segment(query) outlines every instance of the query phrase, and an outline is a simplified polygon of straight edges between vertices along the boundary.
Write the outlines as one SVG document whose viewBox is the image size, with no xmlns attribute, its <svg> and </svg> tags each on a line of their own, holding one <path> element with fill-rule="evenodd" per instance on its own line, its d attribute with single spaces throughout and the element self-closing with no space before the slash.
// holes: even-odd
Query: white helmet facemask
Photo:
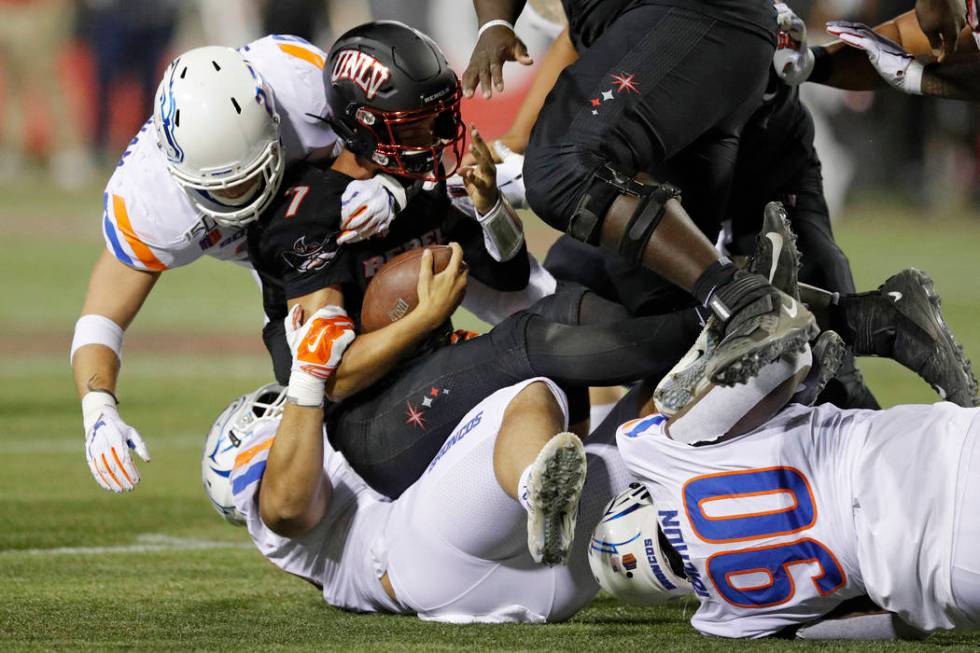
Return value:
<svg viewBox="0 0 980 653">
<path fill-rule="evenodd" d="M 247 448 L 249 440 L 256 427 L 266 422 L 280 418 L 285 401 L 285 387 L 274 384 L 268 384 L 236 399 L 225 408 L 211 427 L 205 443 L 202 459 L 202 478 L 205 490 L 213 506 L 230 524 L 243 525 L 246 519 L 234 506 L 231 478 L 231 474 L 237 455 Z"/>
<path fill-rule="evenodd" d="M 153 121 L 159 146 L 166 156 L 168 169 L 174 179 L 186 192 L 197 210 L 224 226 L 239 227 L 256 219 L 275 197 L 282 179 L 284 160 L 279 134 L 279 119 L 272 91 L 238 51 L 230 48 L 209 46 L 188 51 L 170 64 L 156 92 Z M 239 188 L 250 184 L 251 188 L 235 197 L 224 197 L 221 191 Z"/>
<path fill-rule="evenodd" d="M 672 568 L 660 536 L 660 528 L 652 497 L 644 484 L 632 483 L 629 488 L 610 501 L 593 534 L 588 553 L 590 568 L 601 587 L 616 598 L 630 604 L 643 605 L 657 605 L 672 599 L 693 594 L 692 585 L 682 572 Z"/>
</svg>

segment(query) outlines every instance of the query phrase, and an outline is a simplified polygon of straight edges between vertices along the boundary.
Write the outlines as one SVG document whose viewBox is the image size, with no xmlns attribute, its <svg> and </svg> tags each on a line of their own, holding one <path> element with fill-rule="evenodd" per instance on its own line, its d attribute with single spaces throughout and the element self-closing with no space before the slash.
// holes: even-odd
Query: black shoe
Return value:
<svg viewBox="0 0 980 653">
<path fill-rule="evenodd" d="M 835 332 L 831 330 L 825 330 L 819 335 L 812 345 L 812 357 L 813 361 L 811 370 L 803 384 L 803 388 L 794 395 L 791 401 L 809 406 L 813 405 L 830 380 L 834 378 L 840 368 L 846 353 L 846 346 L 842 338 Z"/>
<path fill-rule="evenodd" d="M 799 300 L 798 279 L 798 272 L 800 265 L 800 255 L 797 245 L 797 239 L 790 226 L 784 206 L 779 202 L 771 202 L 766 205 L 762 227 L 756 239 L 756 246 L 749 271 L 767 278 L 771 285 L 795 299 Z"/>
<path fill-rule="evenodd" d="M 845 322 L 852 331 L 851 349 L 856 355 L 888 357 L 895 360 L 916 373 L 930 384 L 941 398 L 966 407 L 977 406 L 977 381 L 973 373 L 971 363 L 942 317 L 940 298 L 931 279 L 924 272 L 914 269 L 907 269 L 891 277 L 876 291 L 841 297 L 840 304 Z"/>
</svg>

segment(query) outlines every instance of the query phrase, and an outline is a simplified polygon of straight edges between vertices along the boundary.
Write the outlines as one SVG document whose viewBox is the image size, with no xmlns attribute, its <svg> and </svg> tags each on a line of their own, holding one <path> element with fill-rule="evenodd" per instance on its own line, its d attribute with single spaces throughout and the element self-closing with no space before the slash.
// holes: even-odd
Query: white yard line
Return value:
<svg viewBox="0 0 980 653">
<path fill-rule="evenodd" d="M 253 549 L 252 544 L 213 541 L 189 538 L 181 538 L 160 534 L 142 534 L 136 537 L 136 544 L 129 545 L 66 547 L 26 549 L 16 549 L 0 550 L 0 557 L 13 556 L 87 555 L 98 555 L 124 553 L 147 553 L 182 550 L 231 549 Z"/>
</svg>

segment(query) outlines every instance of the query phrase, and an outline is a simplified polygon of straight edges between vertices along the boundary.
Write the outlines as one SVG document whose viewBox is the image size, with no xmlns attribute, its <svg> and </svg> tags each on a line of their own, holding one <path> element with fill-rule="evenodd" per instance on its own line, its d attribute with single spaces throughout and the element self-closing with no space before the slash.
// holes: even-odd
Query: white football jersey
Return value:
<svg viewBox="0 0 980 653">
<path fill-rule="evenodd" d="M 104 192 L 103 234 L 108 248 L 118 260 L 139 270 L 160 271 L 189 264 L 204 255 L 247 264 L 245 229 L 222 227 L 199 214 L 185 193 L 170 176 L 165 155 L 158 147 L 152 121 L 146 122 L 125 150 Z M 338 145 L 337 137 L 326 123 L 312 116 L 326 115 L 327 105 L 322 75 L 326 54 L 309 43 L 294 36 L 272 35 L 242 46 L 239 50 L 272 89 L 280 120 L 280 133 L 286 165 L 304 158 L 314 150 Z"/>
<path fill-rule="evenodd" d="M 231 477 L 235 506 L 245 516 L 247 529 L 255 545 L 265 557 L 282 570 L 306 580 L 320 588 L 327 603 L 338 608 L 361 612 L 402 611 L 385 593 L 379 580 L 383 572 L 371 551 L 381 536 L 391 506 L 389 500 L 372 490 L 353 470 L 342 455 L 331 448 L 324 433 L 324 470 L 330 480 L 332 489 L 331 500 L 327 513 L 319 524 L 300 538 L 284 538 L 273 532 L 262 522 L 259 512 L 257 491 L 266 468 L 267 458 L 279 424 L 278 420 L 258 425 L 247 446 L 236 458 Z"/>
<path fill-rule="evenodd" d="M 793 405 L 750 434 L 721 443 L 695 447 L 669 439 L 664 432 L 665 419 L 657 414 L 621 425 L 616 443 L 629 469 L 648 486 L 655 499 L 661 528 L 680 555 L 701 604 L 691 623 L 702 633 L 728 637 L 760 637 L 821 617 L 845 599 L 867 594 L 879 605 L 924 630 L 953 627 L 956 613 L 950 593 L 950 550 L 955 506 L 957 463 L 967 433 L 978 411 L 944 404 L 904 406 L 882 411 L 844 410 L 828 405 L 811 408 Z"/>
</svg>

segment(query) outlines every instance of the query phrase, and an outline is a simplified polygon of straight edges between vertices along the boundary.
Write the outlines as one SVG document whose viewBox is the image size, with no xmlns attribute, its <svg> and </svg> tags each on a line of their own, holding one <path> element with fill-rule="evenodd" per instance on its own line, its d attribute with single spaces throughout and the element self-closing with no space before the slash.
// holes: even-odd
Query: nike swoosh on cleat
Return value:
<svg viewBox="0 0 980 653">
<path fill-rule="evenodd" d="M 768 232 L 764 235 L 771 241 L 773 248 L 770 271 L 768 278 L 769 282 L 772 283 L 778 265 L 780 252 L 783 246 L 783 238 L 779 233 L 773 232 Z"/>
<path fill-rule="evenodd" d="M 903 295 L 901 292 L 895 291 L 891 291 L 887 293 L 890 298 L 896 303 L 902 299 Z"/>
<path fill-rule="evenodd" d="M 798 305 L 794 299 L 790 298 L 790 305 L 789 307 L 785 304 L 782 305 L 782 310 L 791 318 L 795 318 L 798 313 Z"/>
</svg>

